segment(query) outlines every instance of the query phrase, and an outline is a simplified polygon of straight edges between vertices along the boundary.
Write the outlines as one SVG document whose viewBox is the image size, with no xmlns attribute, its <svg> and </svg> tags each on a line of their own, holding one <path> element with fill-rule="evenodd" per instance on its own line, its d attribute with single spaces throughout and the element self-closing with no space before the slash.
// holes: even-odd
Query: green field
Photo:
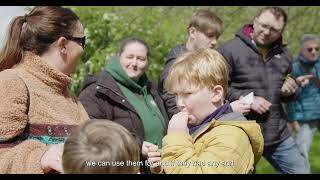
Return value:
<svg viewBox="0 0 320 180">
<path fill-rule="evenodd" d="M 319 151 L 320 153 L 320 133 L 318 132 L 317 132 L 314 138 L 309 155 L 311 166 L 311 170 L 312 174 L 320 174 L 320 162 L 319 160 L 320 156 Z M 263 158 L 261 158 L 261 159 L 257 165 L 257 169 L 256 173 L 259 174 L 275 174 L 276 172 L 270 164 Z"/>
</svg>

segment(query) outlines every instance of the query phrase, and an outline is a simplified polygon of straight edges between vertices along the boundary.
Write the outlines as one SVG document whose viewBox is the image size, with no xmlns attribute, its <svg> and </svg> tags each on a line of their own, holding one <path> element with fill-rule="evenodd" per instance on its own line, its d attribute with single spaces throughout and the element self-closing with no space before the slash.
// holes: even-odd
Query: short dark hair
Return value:
<svg viewBox="0 0 320 180">
<path fill-rule="evenodd" d="M 256 16 L 257 19 L 262 13 L 263 13 L 267 11 L 269 11 L 275 16 L 277 20 L 282 17 L 284 22 L 284 26 L 283 29 L 286 26 L 288 18 L 286 12 L 285 13 L 284 9 L 281 8 L 276 6 L 270 6 L 272 7 L 267 6 L 269 7 L 265 7 L 261 9 L 260 10 Z"/>
<path fill-rule="evenodd" d="M 128 44 L 134 43 L 138 43 L 144 45 L 147 50 L 147 57 L 149 57 L 149 49 L 150 51 L 148 44 L 143 40 L 139 38 L 135 37 L 131 37 L 127 38 L 123 40 L 122 41 L 119 47 L 118 53 L 119 57 L 123 52 L 125 48 Z"/>
</svg>

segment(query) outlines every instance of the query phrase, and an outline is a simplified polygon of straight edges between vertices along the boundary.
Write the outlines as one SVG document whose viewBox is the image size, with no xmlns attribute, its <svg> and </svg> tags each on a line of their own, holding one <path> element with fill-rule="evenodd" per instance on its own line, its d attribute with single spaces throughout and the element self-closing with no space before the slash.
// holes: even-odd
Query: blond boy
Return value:
<svg viewBox="0 0 320 180">
<path fill-rule="evenodd" d="M 170 121 L 167 133 L 163 140 L 163 146 L 161 156 L 161 161 L 158 162 L 160 155 L 158 151 L 149 151 L 149 160 L 153 166 L 153 170 L 158 168 L 153 165 L 160 162 L 162 172 L 169 173 L 251 173 L 261 156 L 263 149 L 263 139 L 259 125 L 254 121 L 247 121 L 241 113 L 237 112 L 233 112 L 229 102 L 224 100 L 227 91 L 228 75 L 228 68 L 223 57 L 217 51 L 210 49 L 201 49 L 195 51 L 186 53 L 178 58 L 171 68 L 165 83 L 165 88 L 176 96 L 176 102 L 180 112 L 174 115 Z"/>
<path fill-rule="evenodd" d="M 69 138 L 65 141 L 63 156 L 63 165 L 64 173 L 79 174 L 137 174 L 140 168 L 139 164 L 140 156 L 139 148 L 131 134 L 122 126 L 109 120 L 89 120 L 81 127 L 71 134 Z"/>
<path fill-rule="evenodd" d="M 218 38 L 222 33 L 224 28 L 222 19 L 215 13 L 209 10 L 200 9 L 194 13 L 190 19 L 187 27 L 186 28 L 188 36 L 186 41 L 184 44 L 180 44 L 170 49 L 164 68 L 160 75 L 159 82 L 159 92 L 163 99 L 167 108 L 168 114 L 170 118 L 179 111 L 175 102 L 175 98 L 172 94 L 168 93 L 164 87 L 164 82 L 168 75 L 169 70 L 172 65 L 176 60 L 177 57 L 185 52 L 190 51 L 196 50 L 202 48 L 213 48 L 216 46 Z"/>
<path fill-rule="evenodd" d="M 179 111 L 175 101 L 175 96 L 171 94 L 166 90 L 164 86 L 165 80 L 167 78 L 169 70 L 172 65 L 176 60 L 178 56 L 186 52 L 200 49 L 205 48 L 209 48 L 214 49 L 216 46 L 219 38 L 223 32 L 224 28 L 223 22 L 221 18 L 215 13 L 209 10 L 200 9 L 193 14 L 191 18 L 187 27 L 188 38 L 185 44 L 178 45 L 171 49 L 169 53 L 163 70 L 160 75 L 158 88 L 159 92 L 163 99 L 167 109 L 169 117 L 170 118 Z M 250 105 L 241 100 L 234 100 L 231 104 L 233 111 L 244 113 L 248 113 L 250 110 Z"/>
</svg>

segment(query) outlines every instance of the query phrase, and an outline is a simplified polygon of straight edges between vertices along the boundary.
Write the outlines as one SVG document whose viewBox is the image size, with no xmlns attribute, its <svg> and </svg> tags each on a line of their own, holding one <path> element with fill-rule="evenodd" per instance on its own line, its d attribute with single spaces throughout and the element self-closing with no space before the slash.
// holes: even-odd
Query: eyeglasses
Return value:
<svg viewBox="0 0 320 180">
<path fill-rule="evenodd" d="M 269 25 L 262 23 L 258 21 L 255 21 L 259 24 L 260 28 L 264 29 L 268 29 L 270 32 L 270 34 L 277 34 L 281 32 L 281 29 L 277 29 Z"/>
<path fill-rule="evenodd" d="M 86 40 L 86 36 L 82 36 L 84 37 L 66 37 L 66 39 L 74 41 L 78 43 L 82 46 L 83 50 L 85 48 Z"/>
<path fill-rule="evenodd" d="M 317 47 L 314 48 L 310 47 L 312 48 L 307 48 L 307 50 L 310 54 L 314 49 L 317 53 L 319 50 L 319 48 Z"/>
</svg>

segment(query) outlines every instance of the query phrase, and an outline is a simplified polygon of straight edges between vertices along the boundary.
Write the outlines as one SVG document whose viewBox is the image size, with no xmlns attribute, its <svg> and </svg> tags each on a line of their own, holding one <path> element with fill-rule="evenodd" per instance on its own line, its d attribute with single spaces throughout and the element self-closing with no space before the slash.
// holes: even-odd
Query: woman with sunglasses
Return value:
<svg viewBox="0 0 320 180">
<path fill-rule="evenodd" d="M 297 57 L 297 61 L 293 65 L 292 77 L 295 77 L 297 82 L 300 86 L 299 91 L 298 89 L 299 94 L 295 100 L 287 104 L 288 119 L 290 120 L 290 124 L 293 130 L 296 134 L 296 141 L 299 148 L 301 152 L 307 159 L 307 166 L 309 167 L 308 153 L 314 136 L 316 132 L 320 127 L 320 65 L 319 50 L 320 40 L 317 35 L 307 34 L 302 37 L 300 44 L 301 45 L 300 52 Z"/>
<path fill-rule="evenodd" d="M 0 97 L 1 101 L 0 106 L 0 173 L 39 173 L 62 172 L 62 163 L 61 159 L 63 148 L 65 138 L 69 135 L 73 128 L 79 125 L 88 119 L 88 115 L 79 101 L 68 92 L 68 86 L 71 81 L 71 75 L 75 70 L 78 62 L 84 50 L 85 40 L 84 33 L 84 29 L 77 15 L 69 9 L 55 6 L 49 6 L 43 7 L 39 6 L 32 9 L 30 13 L 24 16 L 19 16 L 14 19 L 10 26 L 5 47 L 1 52 L 0 61 Z"/>
</svg>

